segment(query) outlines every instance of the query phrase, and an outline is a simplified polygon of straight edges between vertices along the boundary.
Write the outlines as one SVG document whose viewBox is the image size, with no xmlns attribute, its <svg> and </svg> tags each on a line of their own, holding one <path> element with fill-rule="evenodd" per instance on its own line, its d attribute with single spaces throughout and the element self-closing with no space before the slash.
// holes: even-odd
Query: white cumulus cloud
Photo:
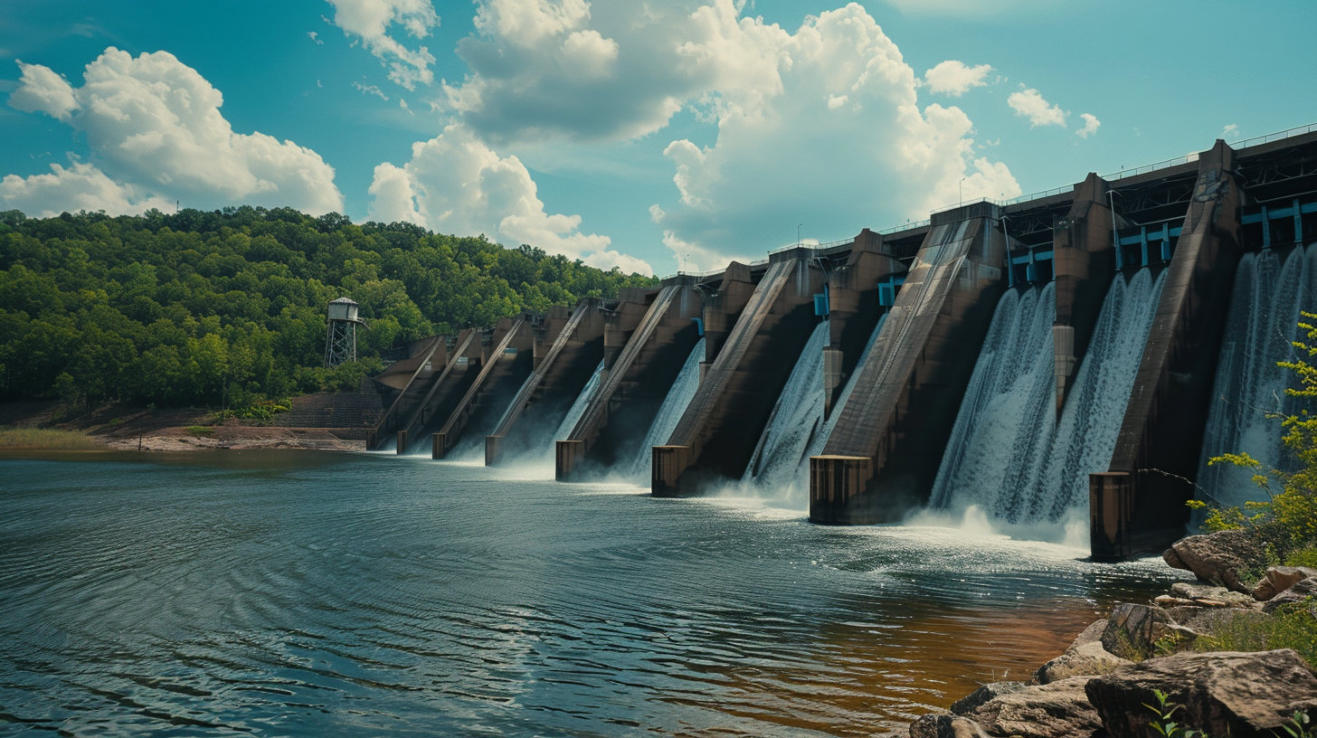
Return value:
<svg viewBox="0 0 1317 738">
<path fill-rule="evenodd" d="M 134 187 L 118 184 L 94 166 L 84 162 L 75 162 L 67 169 L 57 164 L 51 164 L 52 173 L 32 175 L 26 178 L 11 174 L 0 180 L 0 207 L 19 210 L 30 216 L 49 217 L 63 212 L 102 211 L 112 214 L 138 214 L 151 208 L 173 210 L 174 202 L 162 198 L 137 192 Z"/>
<path fill-rule="evenodd" d="M 411 49 L 398 40 L 391 30 L 395 25 L 400 26 L 413 38 L 418 40 L 427 37 L 432 29 L 439 25 L 440 20 L 430 0 L 327 0 L 335 9 L 333 21 L 350 38 L 358 38 L 366 49 L 384 63 L 392 81 L 410 90 L 418 84 L 432 85 L 434 57 L 423 44 Z"/>
<path fill-rule="evenodd" d="M 1082 138 L 1087 138 L 1097 132 L 1101 124 L 1100 120 L 1095 116 L 1089 113 L 1082 113 L 1080 116 L 1083 121 L 1083 125 L 1080 129 L 1076 131 L 1076 135 Z"/>
<path fill-rule="evenodd" d="M 923 79 L 931 93 L 958 97 L 964 94 L 970 89 L 987 85 L 987 75 L 994 69 L 988 64 L 969 66 L 957 60 L 946 60 L 926 71 Z"/>
<path fill-rule="evenodd" d="M 19 60 L 18 64 L 21 74 L 17 89 L 10 96 L 9 105 L 16 109 L 27 112 L 43 112 L 59 120 L 67 121 L 78 106 L 73 89 L 69 82 L 49 68 L 41 65 L 26 64 Z"/>
<path fill-rule="evenodd" d="M 733 255 L 758 254 L 782 242 L 808 212 L 810 227 L 833 234 L 853 232 L 880 219 L 927 216 L 928 208 L 955 202 L 962 183 L 966 197 L 1016 195 L 1020 190 L 1006 165 L 973 155 L 973 125 L 959 108 L 919 104 L 918 89 L 923 83 L 868 12 L 857 2 L 807 19 L 795 32 L 742 13 L 746 4 L 737 0 L 675 0 L 638 6 L 628 0 L 478 0 L 475 33 L 458 44 L 470 71 L 462 81 L 445 85 L 447 111 L 482 140 L 510 150 L 528 151 L 560 138 L 585 146 L 604 141 L 634 141 L 662 130 L 680 109 L 693 110 L 697 121 L 717 129 L 713 144 L 684 139 L 656 142 L 673 166 L 674 198 L 649 210 L 682 269 L 717 268 Z M 992 67 L 960 67 L 963 71 L 944 66 L 930 77 L 947 93 L 984 82 Z"/>
<path fill-rule="evenodd" d="M 370 218 L 386 222 L 407 221 L 438 231 L 462 234 L 484 233 L 492 239 L 508 245 L 530 244 L 605 269 L 617 266 L 624 272 L 654 273 L 648 263 L 610 248 L 611 240 L 605 235 L 581 233 L 579 215 L 547 214 L 530 173 L 516 156 L 501 156 L 462 125 L 454 123 L 434 138 L 412 144 L 411 159 L 401 166 L 386 162 L 376 166 L 371 187 Z"/>
<path fill-rule="evenodd" d="M 1049 103 L 1044 99 L 1037 89 L 1025 88 L 1011 94 L 1008 98 L 1008 103 L 1017 115 L 1027 118 L 1032 127 L 1048 125 L 1066 126 L 1067 113 L 1057 106 Z"/>
<path fill-rule="evenodd" d="M 50 69 L 29 67 L 10 101 L 19 100 L 20 110 L 39 98 L 56 101 L 39 109 L 65 121 L 85 135 L 96 170 L 139 198 L 158 196 L 197 207 L 243 204 L 295 207 L 316 214 L 342 209 L 342 197 L 334 183 L 334 171 L 315 151 L 261 133 L 237 134 L 220 111 L 223 95 L 198 73 L 167 52 L 145 53 L 135 57 L 111 46 L 85 68 L 83 86 L 71 88 L 72 106 L 62 96 L 50 97 Z M 71 182 L 69 171 L 95 180 L 90 171 L 77 166 L 51 176 Z M 42 190 L 52 196 L 70 189 L 44 186 Z M 41 211 L 68 209 L 65 205 L 52 201 Z M 131 207 L 119 206 L 116 212 L 131 212 Z"/>
<path fill-rule="evenodd" d="M 717 124 L 717 143 L 705 147 L 684 139 L 670 142 L 664 153 L 673 163 L 678 203 L 651 209 L 651 218 L 662 227 L 665 242 L 686 268 L 716 268 L 732 253 L 757 253 L 780 244 L 783 235 L 794 234 L 800 212 L 810 212 L 811 226 L 846 232 L 888 224 L 871 222 L 882 210 L 922 218 L 932 209 L 955 202 L 962 188 L 965 197 L 1010 197 L 1021 191 L 1006 165 L 973 155 L 973 124 L 960 108 L 918 104 L 916 75 L 898 49 L 862 7 L 855 3 L 809 18 L 794 34 L 752 18 L 726 23 L 730 3 L 717 3 L 702 19 L 710 26 L 690 52 L 713 59 L 735 56 L 748 60 L 727 79 L 757 80 L 757 87 L 732 86 L 709 93 Z"/>
</svg>

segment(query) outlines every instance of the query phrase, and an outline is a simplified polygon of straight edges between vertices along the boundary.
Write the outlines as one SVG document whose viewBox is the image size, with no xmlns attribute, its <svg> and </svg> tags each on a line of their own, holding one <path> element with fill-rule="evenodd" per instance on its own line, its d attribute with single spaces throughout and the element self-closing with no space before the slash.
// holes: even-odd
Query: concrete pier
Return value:
<svg viewBox="0 0 1317 738">
<path fill-rule="evenodd" d="M 885 308 L 880 299 L 880 285 L 894 277 L 903 277 L 908 268 L 884 247 L 883 237 L 865 228 L 853 241 L 845 262 L 828 270 L 826 295 L 829 318 L 829 338 L 824 360 L 825 390 L 825 415 L 830 413 L 840 391 L 853 372 L 878 320 Z"/>
<path fill-rule="evenodd" d="M 524 449 L 530 440 L 526 435 L 534 431 L 546 434 L 545 428 L 525 429 L 519 425 L 529 406 L 553 405 L 541 408 L 549 415 L 560 419 L 585 385 L 602 359 L 604 321 L 598 300 L 586 300 L 578 304 L 563 321 L 559 315 L 551 315 L 542 330 L 537 332 L 534 343 L 534 368 L 504 411 L 501 422 L 485 440 L 485 463 L 492 466 L 498 463 L 506 453 Z"/>
<path fill-rule="evenodd" d="M 1095 556 L 1159 550 L 1182 533 L 1189 514 L 1184 504 L 1192 495 L 1223 326 L 1240 251 L 1240 207 L 1243 196 L 1233 150 L 1219 139 L 1214 147 L 1198 156 L 1198 175 L 1139 368 L 1109 468 L 1111 474 L 1092 478 L 1089 489 L 1127 485 L 1132 511 L 1127 518 L 1110 515 L 1105 508 L 1090 508 Z M 1126 521 L 1112 529 L 1113 521 Z"/>
<path fill-rule="evenodd" d="M 1053 328 L 1054 370 L 1056 385 L 1056 412 L 1060 414 L 1080 361 L 1085 354 L 1109 284 L 1115 273 L 1115 261 L 1113 253 L 1112 212 L 1109 207 L 1107 183 L 1091 172 L 1086 179 L 1075 187 L 1073 204 L 1065 217 L 1056 219 L 1053 228 L 1053 251 L 1054 287 L 1056 310 Z"/>
<path fill-rule="evenodd" d="M 501 405 L 500 400 L 506 401 L 529 373 L 532 367 L 532 346 L 533 338 L 527 316 L 523 316 L 513 319 L 503 319 L 491 334 L 489 343 L 482 346 L 482 362 L 476 376 L 456 404 L 437 434 L 433 449 L 434 458 L 443 458 L 457 445 L 473 416 L 491 414 L 491 405 Z"/>
<path fill-rule="evenodd" d="M 698 337 L 699 327 L 695 320 L 701 316 L 703 303 L 693 277 L 680 276 L 663 281 L 663 286 L 650 296 L 649 304 L 639 319 L 631 323 L 631 331 L 623 329 L 630 316 L 620 310 L 605 325 L 605 340 L 606 375 L 585 411 L 566 439 L 557 440 L 555 477 L 560 481 L 576 478 L 587 457 L 599 467 L 607 467 L 622 455 L 628 455 L 643 440 L 644 430 L 660 407 L 669 388 Z M 626 341 L 614 350 L 607 342 L 623 337 Z"/>
<path fill-rule="evenodd" d="M 926 502 L 948 436 L 996 302 L 1003 289 L 1002 267 L 1006 250 L 998 206 L 980 203 L 933 215 L 932 224 L 895 300 L 883 329 L 859 371 L 856 386 L 844 407 L 823 454 L 810 460 L 810 520 L 822 523 L 875 523 L 899 520 L 907 511 Z"/>
<path fill-rule="evenodd" d="M 808 248 L 796 248 L 772 254 L 767 269 L 729 332 L 714 334 L 707 326 L 725 326 L 718 301 L 706 310 L 706 349 L 718 351 L 714 360 L 708 364 L 698 390 L 667 443 L 653 448 L 651 492 L 658 497 L 696 494 L 707 480 L 740 477 L 782 388 L 817 319 L 814 313 L 814 295 L 822 291 L 825 277 Z"/>
</svg>

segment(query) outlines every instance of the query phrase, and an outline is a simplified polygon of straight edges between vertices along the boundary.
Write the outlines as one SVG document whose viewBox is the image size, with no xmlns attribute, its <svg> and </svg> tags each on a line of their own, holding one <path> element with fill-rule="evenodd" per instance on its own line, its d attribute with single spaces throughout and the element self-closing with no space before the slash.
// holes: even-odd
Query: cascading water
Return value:
<svg viewBox="0 0 1317 738">
<path fill-rule="evenodd" d="M 692 348 L 653 420 L 644 440 L 638 448 L 630 466 L 628 478 L 649 480 L 653 447 L 667 442 L 698 388 L 700 380 L 700 362 L 705 358 L 705 340 L 702 336 Z"/>
<path fill-rule="evenodd" d="M 1295 399 L 1284 396 L 1292 375 L 1275 363 L 1294 354 L 1290 342 L 1298 338 L 1299 310 L 1315 296 L 1311 282 L 1317 275 L 1317 266 L 1308 263 L 1317 253 L 1317 247 L 1295 249 L 1284 259 L 1271 250 L 1243 255 L 1239 264 L 1219 357 L 1198 475 L 1198 498 L 1211 503 L 1234 506 L 1266 497 L 1251 481 L 1252 471 L 1225 464 L 1207 466 L 1208 459 L 1226 453 L 1246 452 L 1262 463 L 1264 470 L 1287 467 L 1278 420 L 1266 418 L 1269 413 L 1291 413 L 1297 407 Z"/>
<path fill-rule="evenodd" d="M 807 458 L 806 451 L 822 429 L 825 398 L 823 382 L 823 351 L 828 341 L 828 325 L 826 321 L 818 324 L 805 345 L 776 403 L 741 481 L 757 485 L 762 493 L 776 497 L 796 497 L 794 488 L 799 487 L 800 470 Z"/>
<path fill-rule="evenodd" d="M 930 498 L 933 507 L 975 504 L 999 514 L 1010 514 L 1017 491 L 1007 479 L 1018 470 L 1017 460 L 1027 459 L 1053 429 L 1054 390 L 1052 332 L 1055 310 L 1054 287 L 1050 284 L 1043 288 L 1024 291 L 1010 290 L 1000 299 L 950 436 Z"/>
<path fill-rule="evenodd" d="M 1163 270 L 1155 279 L 1147 268 L 1132 275 L 1128 282 L 1120 275 L 1116 276 L 1106 296 L 1086 354 L 1077 373 L 1052 439 L 1029 463 L 1031 484 L 1019 488 L 1029 490 L 1028 503 L 1014 519 L 1035 520 L 1058 520 L 1070 509 L 1087 501 L 1090 473 L 1105 471 L 1112 457 L 1167 272 Z M 1055 403 L 1054 387 L 1049 401 Z"/>
<path fill-rule="evenodd" d="M 1057 521 L 1087 496 L 1088 474 L 1103 470 L 1110 461 L 1166 273 L 1155 278 L 1145 268 L 1128 279 L 1117 274 L 1108 290 L 1085 357 L 1076 375 L 1059 421 L 1054 418 L 1055 391 L 1051 325 L 1054 313 L 1052 286 L 1023 294 L 1009 293 L 1002 297 L 961 408 L 934 487 L 932 506 L 962 511 L 974 504 L 983 508 L 990 517 L 1015 522 Z"/>
<path fill-rule="evenodd" d="M 583 388 L 549 440 L 550 452 L 552 451 L 555 441 L 568 436 L 588 407 L 603 378 L 604 370 L 604 363 L 602 359 Z"/>
<path fill-rule="evenodd" d="M 741 482 L 741 489 L 752 488 L 756 494 L 787 502 L 792 505 L 808 505 L 809 458 L 822 453 L 828 437 L 840 416 L 839 409 L 844 406 L 853 390 L 859 371 L 853 372 L 839 393 L 831 414 L 824 418 L 823 349 L 827 343 L 827 324 L 823 323 L 815 330 L 795 367 Z M 879 318 L 859 358 L 857 366 L 862 366 L 883 326 L 887 316 L 886 312 Z"/>
</svg>

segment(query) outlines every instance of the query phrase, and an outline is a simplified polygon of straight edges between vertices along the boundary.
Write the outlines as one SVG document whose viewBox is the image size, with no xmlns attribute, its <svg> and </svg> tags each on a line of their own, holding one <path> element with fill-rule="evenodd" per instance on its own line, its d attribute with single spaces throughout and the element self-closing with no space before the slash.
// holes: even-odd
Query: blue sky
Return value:
<svg viewBox="0 0 1317 738">
<path fill-rule="evenodd" d="M 474 3 L 415 0 L 316 0 L 106 3 L 9 1 L 0 22 L 0 209 L 18 208 L 35 215 L 85 208 L 119 212 L 250 203 L 346 212 L 354 221 L 408 219 L 439 231 L 486 235 L 510 246 L 525 242 L 598 265 L 657 272 L 710 268 L 803 238 L 827 241 L 928 216 L 929 210 L 978 196 L 1009 197 L 1078 182 L 1089 170 L 1105 173 L 1207 148 L 1217 136 L 1235 140 L 1317 122 L 1311 75 L 1317 68 L 1317 8 L 1310 0 L 1064 3 L 1035 0 L 877 0 L 848 4 L 810 0 L 484 0 Z"/>
</svg>

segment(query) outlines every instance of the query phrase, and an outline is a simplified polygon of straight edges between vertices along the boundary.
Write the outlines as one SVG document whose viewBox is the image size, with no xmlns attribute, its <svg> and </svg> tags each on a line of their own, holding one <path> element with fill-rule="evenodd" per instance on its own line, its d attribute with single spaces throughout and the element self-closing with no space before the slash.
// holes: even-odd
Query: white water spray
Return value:
<svg viewBox="0 0 1317 738">
<path fill-rule="evenodd" d="M 1285 390 L 1291 383 L 1291 374 L 1275 364 L 1294 355 L 1290 342 L 1298 338 L 1299 310 L 1315 297 L 1312 282 L 1317 276 L 1317 267 L 1309 262 L 1317 255 L 1317 248 L 1295 248 L 1284 260 L 1272 250 L 1246 254 L 1240 259 L 1221 347 L 1197 479 L 1199 500 L 1230 506 L 1242 506 L 1244 502 L 1265 499 L 1265 493 L 1251 481 L 1252 471 L 1225 464 L 1207 466 L 1208 459 L 1229 452 L 1246 452 L 1261 462 L 1264 470 L 1290 466 L 1281 442 L 1282 431 L 1279 422 L 1267 414 L 1287 414 L 1297 409 L 1296 399 L 1286 397 Z"/>
</svg>

